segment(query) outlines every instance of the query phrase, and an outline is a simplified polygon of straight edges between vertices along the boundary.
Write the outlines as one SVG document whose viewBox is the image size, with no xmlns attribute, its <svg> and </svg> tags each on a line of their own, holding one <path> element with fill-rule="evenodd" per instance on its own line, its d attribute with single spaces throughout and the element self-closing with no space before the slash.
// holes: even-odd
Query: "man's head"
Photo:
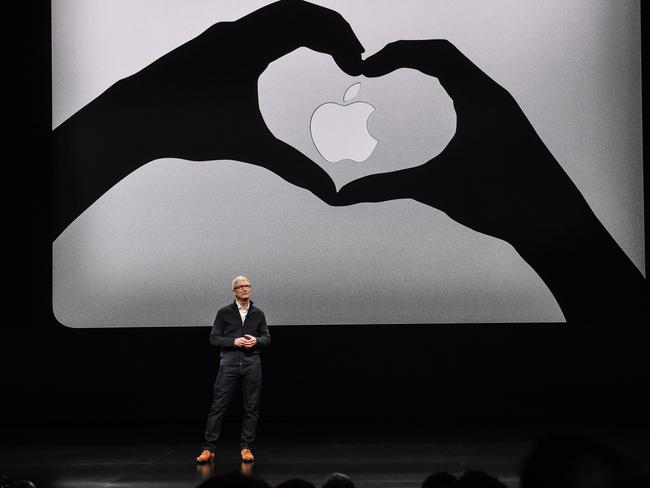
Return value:
<svg viewBox="0 0 650 488">
<path fill-rule="evenodd" d="M 251 287 L 250 280 L 244 276 L 236 276 L 232 281 L 232 287 L 233 293 L 236 299 L 240 302 L 246 302 L 250 299 L 251 293 Z"/>
</svg>

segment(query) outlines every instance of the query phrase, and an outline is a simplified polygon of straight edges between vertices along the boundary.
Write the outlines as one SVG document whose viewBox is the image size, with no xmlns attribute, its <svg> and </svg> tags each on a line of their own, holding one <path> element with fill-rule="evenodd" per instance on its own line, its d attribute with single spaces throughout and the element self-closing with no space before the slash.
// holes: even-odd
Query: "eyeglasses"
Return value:
<svg viewBox="0 0 650 488">
<path fill-rule="evenodd" d="M 234 287 L 235 290 L 240 289 L 250 289 L 251 287 L 251 285 L 239 285 Z"/>
</svg>

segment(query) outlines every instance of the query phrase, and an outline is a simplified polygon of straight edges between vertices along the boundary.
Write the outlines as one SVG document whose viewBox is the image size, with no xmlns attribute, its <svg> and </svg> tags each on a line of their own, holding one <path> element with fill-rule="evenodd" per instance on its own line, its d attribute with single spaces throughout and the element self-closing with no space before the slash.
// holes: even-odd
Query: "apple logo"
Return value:
<svg viewBox="0 0 650 488">
<path fill-rule="evenodd" d="M 370 115 L 375 109 L 372 105 L 364 102 L 356 102 L 344 105 L 329 102 L 319 106 L 312 114 L 310 124 L 311 136 L 315 146 L 324 159 L 330 162 L 337 162 L 347 158 L 358 162 L 364 161 L 369 158 L 376 146 L 377 140 L 372 137 L 367 128 L 367 121 Z M 355 83 L 346 90 L 342 101 L 347 102 L 355 98 L 359 91 L 361 83 Z"/>
</svg>

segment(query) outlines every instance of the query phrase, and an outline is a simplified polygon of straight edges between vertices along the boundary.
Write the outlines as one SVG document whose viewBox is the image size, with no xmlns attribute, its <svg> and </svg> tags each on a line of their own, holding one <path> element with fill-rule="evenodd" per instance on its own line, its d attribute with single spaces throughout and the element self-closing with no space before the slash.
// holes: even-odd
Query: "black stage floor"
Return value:
<svg viewBox="0 0 650 488">
<path fill-rule="evenodd" d="M 496 477 L 509 487 L 518 486 L 518 471 L 522 459 L 530 450 L 536 439 L 553 434 L 577 434 L 613 447 L 629 458 L 640 460 L 650 453 L 650 428 L 646 423 L 582 422 L 531 423 L 450 421 L 442 423 L 396 422 L 352 423 L 262 423 L 258 432 L 258 442 L 255 450 L 256 462 L 247 468 L 273 486 L 289 478 L 300 477 L 320 486 L 328 473 L 341 472 L 351 477 L 357 487 L 420 487 L 426 476 L 437 471 L 447 471 L 458 476 L 468 469 L 482 470 Z M 202 424 L 185 425 L 173 424 L 149 426 L 109 425 L 87 425 L 62 428 L 16 427 L 4 437 L 0 451 L 0 473 L 11 480 L 28 479 L 38 487 L 92 488 L 105 487 L 134 488 L 139 487 L 193 488 L 208 476 L 243 469 L 239 459 L 237 424 L 233 422 L 226 425 L 215 463 L 198 467 L 193 460 L 200 453 Z"/>
</svg>

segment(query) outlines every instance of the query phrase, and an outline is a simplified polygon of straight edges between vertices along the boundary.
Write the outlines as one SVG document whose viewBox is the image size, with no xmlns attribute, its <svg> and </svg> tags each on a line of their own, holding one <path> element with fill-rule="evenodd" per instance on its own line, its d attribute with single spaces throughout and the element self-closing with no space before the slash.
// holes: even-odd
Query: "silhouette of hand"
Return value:
<svg viewBox="0 0 650 488">
<path fill-rule="evenodd" d="M 359 74 L 362 48 L 350 27 L 338 13 L 303 1 L 289 0 L 272 4 L 234 22 L 216 24 L 198 37 L 163 57 L 135 76 L 139 87 L 137 98 L 147 97 L 149 105 L 145 110 L 153 114 L 154 134 L 160 141 L 163 154 L 193 160 L 206 160 L 230 158 L 266 167 L 289 182 L 318 192 L 325 201 L 335 194 L 333 182 L 319 166 L 294 149 L 276 139 L 266 126 L 260 112 L 257 93 L 258 78 L 271 62 L 302 46 L 332 55 L 340 68 L 350 74 Z"/>
<path fill-rule="evenodd" d="M 443 152 L 421 166 L 392 172 L 368 176 L 345 185 L 339 192 L 339 204 L 383 201 L 401 198 L 411 198 L 443 211 L 455 220 L 477 231 L 510 241 L 526 237 L 519 234 L 551 232 L 566 221 L 566 213 L 577 206 L 584 210 L 584 200 L 552 155 L 546 148 L 511 95 L 491 79 L 446 40 L 426 40 L 422 41 L 399 41 L 388 45 L 363 63 L 363 74 L 370 77 L 381 76 L 400 68 L 413 68 L 438 79 L 453 101 L 457 117 L 456 133 Z"/>
<path fill-rule="evenodd" d="M 553 293 L 568 321 L 582 321 L 589 324 L 637 316 L 644 303 L 644 278 L 598 220 L 580 193 L 539 137 L 511 95 L 479 69 L 449 42 L 444 40 L 400 41 L 391 44 L 362 63 L 363 74 L 370 77 L 381 76 L 400 68 L 411 68 L 436 77 L 452 99 L 457 116 L 456 132 L 448 145 L 440 154 L 421 166 L 365 177 L 349 183 L 339 190 L 339 205 L 409 198 L 439 209 L 455 220 L 475 230 L 507 241 L 539 275 Z"/>
<path fill-rule="evenodd" d="M 360 74 L 362 46 L 345 20 L 334 11 L 299 0 L 283 0 L 262 8 L 236 21 L 217 23 L 195 38 L 160 58 L 139 72 L 117 83 L 55 130 L 54 145 L 57 162 L 61 198 L 58 202 L 56 235 L 106 191 L 139 166 L 157 158 L 172 157 L 198 161 L 233 159 L 265 167 L 292 184 L 308 189 L 328 203 L 336 197 L 336 189 L 329 175 L 315 163 L 295 149 L 274 137 L 265 124 L 258 105 L 258 78 L 271 62 L 302 46 L 331 55 L 341 69 L 352 76 Z M 83 186 L 70 195 L 63 189 L 74 180 L 83 181 Z"/>
</svg>

